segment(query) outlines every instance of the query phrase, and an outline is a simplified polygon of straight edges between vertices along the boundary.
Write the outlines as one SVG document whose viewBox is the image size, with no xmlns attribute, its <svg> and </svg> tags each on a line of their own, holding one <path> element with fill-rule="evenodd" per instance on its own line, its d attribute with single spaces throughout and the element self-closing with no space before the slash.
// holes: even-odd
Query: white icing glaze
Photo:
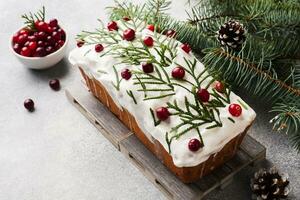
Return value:
<svg viewBox="0 0 300 200">
<path fill-rule="evenodd" d="M 133 85 L 133 80 L 122 80 L 119 91 L 117 91 L 113 85 L 116 79 L 113 67 L 119 60 L 108 54 L 100 57 L 101 54 L 106 52 L 110 48 L 104 48 L 103 52 L 97 54 L 94 50 L 94 45 L 85 45 L 80 48 L 76 48 L 70 53 L 69 60 L 75 66 L 80 66 L 88 76 L 93 77 L 101 82 L 109 93 L 115 102 L 120 108 L 125 107 L 135 118 L 139 126 L 149 139 L 152 140 L 152 137 L 159 141 L 168 152 L 168 146 L 165 139 L 165 134 L 173 127 L 180 123 L 180 118 L 177 116 L 172 116 L 166 121 L 155 127 L 153 123 L 153 119 L 149 110 L 151 107 L 154 111 L 157 107 L 166 106 L 166 102 L 172 102 L 176 99 L 178 105 L 184 107 L 184 97 L 186 96 L 190 99 L 194 98 L 189 92 L 180 87 L 175 87 L 176 94 L 162 99 L 156 99 L 143 101 L 143 92 L 138 92 L 139 85 Z M 240 133 L 244 131 L 247 126 L 249 126 L 256 116 L 255 111 L 231 91 L 230 99 L 232 103 L 239 103 L 238 100 L 244 103 L 249 109 L 243 109 L 241 117 L 232 117 L 228 110 L 228 105 L 224 108 L 219 109 L 221 119 L 223 126 L 211 129 L 205 129 L 208 125 L 200 126 L 200 130 L 204 143 L 204 147 L 196 152 L 191 152 L 188 148 L 188 143 L 190 139 L 199 137 L 195 130 L 190 131 L 179 138 L 172 141 L 170 148 L 174 164 L 178 167 L 190 167 L 195 166 L 203 162 L 213 155 L 220 151 L 228 142 Z M 172 70 L 177 63 L 184 67 L 186 65 L 183 58 L 193 61 L 195 58 L 191 51 L 188 55 L 178 46 L 178 53 L 171 66 L 165 69 L 170 74 Z M 139 32 L 136 31 L 136 38 L 133 44 L 140 45 L 139 39 L 149 35 L 150 37 L 154 33 L 144 28 Z M 117 68 L 118 74 L 125 68 L 137 70 L 141 69 L 141 65 L 135 66 L 130 66 L 123 64 L 118 64 Z M 127 89 L 132 91 L 138 103 L 134 104 L 133 99 L 126 94 Z M 198 61 L 196 68 L 197 74 L 204 70 L 203 64 Z M 118 22 L 120 34 L 124 28 L 120 22 Z M 185 79 L 192 80 L 189 74 L 186 73 Z M 232 123 L 227 117 L 234 118 L 235 123 Z M 126 46 L 128 42 L 123 40 L 121 44 Z M 210 79 L 206 79 L 203 84 L 206 85 Z M 191 86 L 181 82 L 179 83 L 189 87 Z M 152 50 L 153 55 L 158 55 Z M 212 90 L 209 87 L 208 91 Z"/>
</svg>

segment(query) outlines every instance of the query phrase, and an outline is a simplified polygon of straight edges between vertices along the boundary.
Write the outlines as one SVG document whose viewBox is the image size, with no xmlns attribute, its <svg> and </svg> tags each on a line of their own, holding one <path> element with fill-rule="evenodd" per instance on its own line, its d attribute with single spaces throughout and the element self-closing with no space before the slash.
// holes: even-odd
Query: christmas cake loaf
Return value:
<svg viewBox="0 0 300 200">
<path fill-rule="evenodd" d="M 125 19 L 118 21 L 113 21 L 93 32 L 83 31 L 78 37 L 78 47 L 71 52 L 69 58 L 70 62 L 79 68 L 91 92 L 117 116 L 139 139 L 150 151 L 154 154 L 175 174 L 185 183 L 193 182 L 207 174 L 233 157 L 248 129 L 251 125 L 256 115 L 254 111 L 239 97 L 233 93 L 225 83 L 216 79 L 216 74 L 210 74 L 202 63 L 198 61 L 192 53 L 188 44 L 183 44 L 176 40 L 176 32 L 172 30 L 165 31 L 158 33 L 153 25 L 148 25 L 141 21 Z"/>
</svg>

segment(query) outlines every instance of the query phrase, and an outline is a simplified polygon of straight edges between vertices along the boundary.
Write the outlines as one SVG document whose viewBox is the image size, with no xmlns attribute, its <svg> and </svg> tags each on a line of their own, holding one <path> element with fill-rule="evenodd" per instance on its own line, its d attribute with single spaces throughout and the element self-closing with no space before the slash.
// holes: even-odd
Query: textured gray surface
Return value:
<svg viewBox="0 0 300 200">
<path fill-rule="evenodd" d="M 0 79 L 0 200 L 23 199 L 123 199 L 164 199 L 161 193 L 102 136 L 97 131 L 66 99 L 63 89 L 74 82 L 80 80 L 78 71 L 70 66 L 66 59 L 53 68 L 45 71 L 34 71 L 24 68 L 8 50 L 8 44 L 10 35 L 21 26 L 20 15 L 25 12 L 37 10 L 43 5 L 47 6 L 48 16 L 56 16 L 63 24 L 71 39 L 82 29 L 91 29 L 97 25 L 96 18 L 106 19 L 104 8 L 112 2 L 108 0 L 94 0 L 82 1 L 78 0 L 50 1 L 26 0 L 27 1 L 11 0 L 9 1 L 0 1 L 0 37 L 0 44 L 1 48 L 0 63 L 1 68 Z M 267 154 L 268 160 L 261 165 L 269 166 L 274 164 L 280 169 L 289 173 L 293 190 L 290 199 L 300 199 L 300 158 L 292 148 L 288 146 L 285 136 L 272 133 L 268 120 L 270 116 L 266 112 L 266 105 L 260 105 L 260 101 L 248 98 L 248 102 L 254 107 L 258 114 L 258 118 L 253 127 L 251 133 L 267 147 Z M 232 183 L 224 191 L 211 193 L 207 199 L 250 199 L 249 180 L 255 169 L 248 168 L 237 175 Z M 171 13 L 181 18 L 185 17 L 183 6 L 185 2 L 174 1 Z M 35 112 L 29 114 L 22 106 L 23 100 L 28 97 L 34 99 L 36 106 Z M 62 90 L 54 93 L 48 86 L 49 79 L 57 77 L 61 80 Z M 69 51 L 76 44 L 71 40 L 69 44 Z"/>
</svg>

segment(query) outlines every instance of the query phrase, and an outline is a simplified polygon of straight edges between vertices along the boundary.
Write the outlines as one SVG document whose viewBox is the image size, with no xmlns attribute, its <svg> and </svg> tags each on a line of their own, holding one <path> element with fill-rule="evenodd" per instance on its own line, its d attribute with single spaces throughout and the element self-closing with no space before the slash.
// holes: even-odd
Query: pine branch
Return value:
<svg viewBox="0 0 300 200">
<path fill-rule="evenodd" d="M 209 66 L 213 70 L 221 71 L 223 73 L 223 77 L 229 82 L 232 82 L 239 86 L 245 87 L 248 91 L 252 93 L 266 98 L 275 100 L 281 97 L 288 96 L 293 96 L 300 97 L 300 89 L 287 84 L 279 79 L 268 71 L 262 70 L 260 64 L 254 64 L 255 62 L 246 57 L 236 54 L 232 52 L 228 52 L 221 48 L 216 48 L 214 49 L 207 49 L 205 57 L 203 59 L 206 65 Z"/>
<path fill-rule="evenodd" d="M 277 130 L 278 131 L 285 131 L 288 135 L 291 142 L 294 148 L 300 151 L 300 98 L 297 99 L 299 100 L 290 99 L 284 100 L 274 105 L 271 112 L 274 112 L 278 114 L 270 121 L 273 123 L 273 129 Z"/>
</svg>

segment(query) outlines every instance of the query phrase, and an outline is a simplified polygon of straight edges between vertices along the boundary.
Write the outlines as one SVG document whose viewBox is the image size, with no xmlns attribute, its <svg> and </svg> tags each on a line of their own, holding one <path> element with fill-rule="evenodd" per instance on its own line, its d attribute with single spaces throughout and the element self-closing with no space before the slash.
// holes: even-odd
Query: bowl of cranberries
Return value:
<svg viewBox="0 0 300 200">
<path fill-rule="evenodd" d="M 30 13 L 29 15 L 22 15 L 22 18 L 25 19 L 25 26 L 13 34 L 11 41 L 11 47 L 13 52 L 16 56 L 23 64 L 29 68 L 36 69 L 44 69 L 53 66 L 59 62 L 64 56 L 66 51 L 67 39 L 68 39 L 65 31 L 59 24 L 57 19 L 52 19 L 48 21 L 45 20 L 45 10 L 44 8 L 35 14 Z"/>
</svg>

